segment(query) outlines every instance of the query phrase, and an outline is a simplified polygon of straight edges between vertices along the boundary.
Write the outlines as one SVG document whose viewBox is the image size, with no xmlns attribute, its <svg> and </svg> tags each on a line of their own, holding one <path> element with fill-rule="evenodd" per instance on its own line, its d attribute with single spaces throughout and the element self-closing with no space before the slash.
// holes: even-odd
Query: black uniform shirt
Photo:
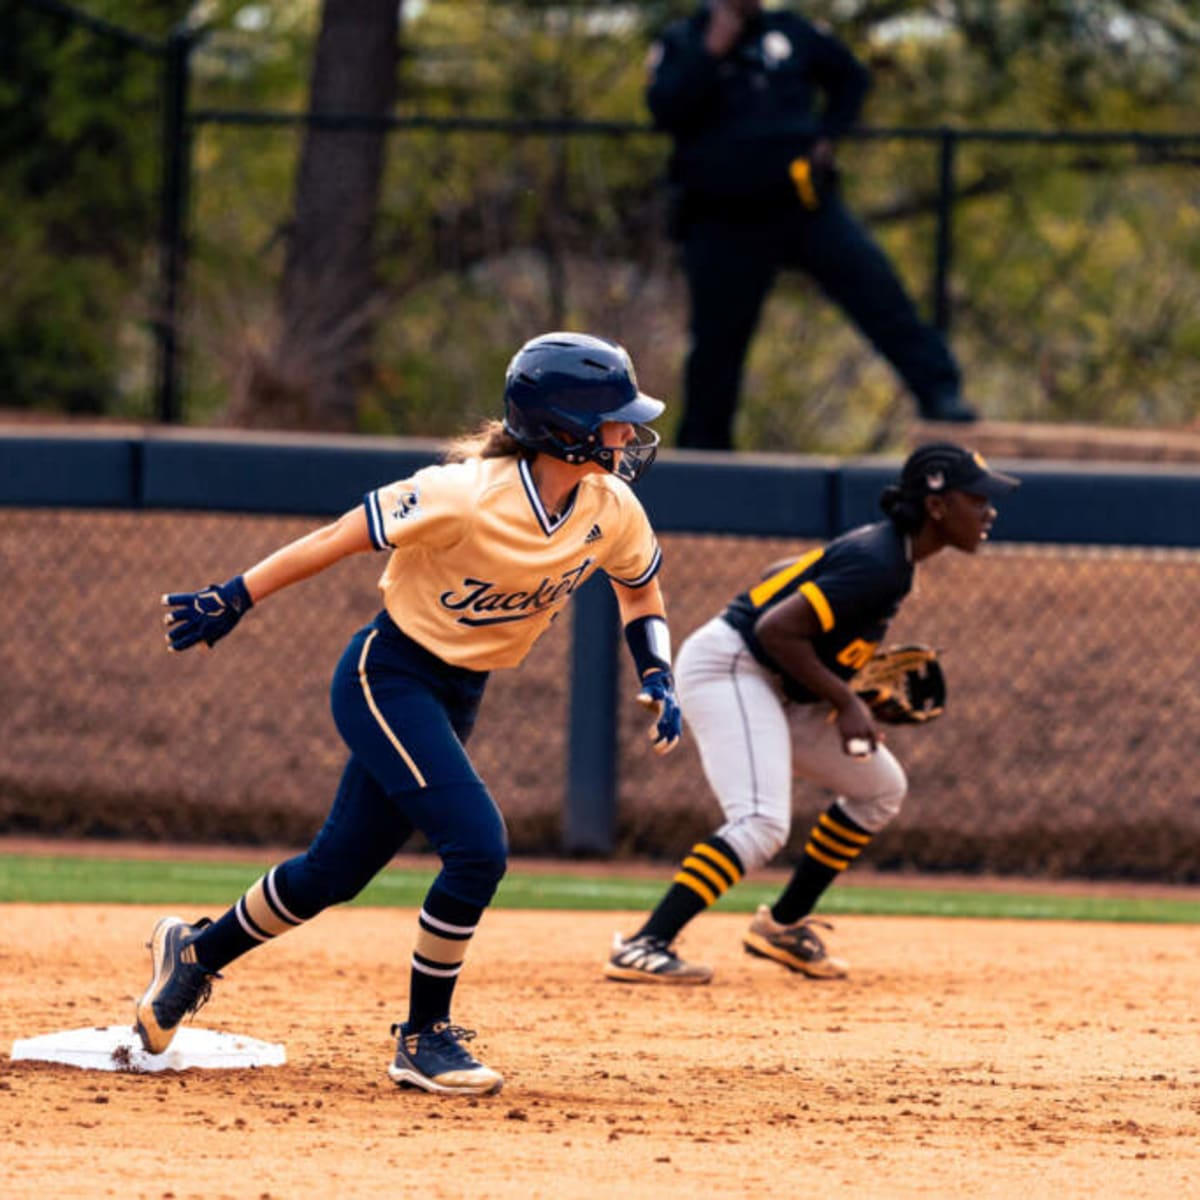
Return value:
<svg viewBox="0 0 1200 1200">
<path fill-rule="evenodd" d="M 748 22 L 739 43 L 721 60 L 709 55 L 702 45 L 710 16 L 706 7 L 692 17 L 669 26 L 656 46 L 647 102 L 657 125 L 676 137 L 671 169 L 672 179 L 690 193 L 703 196 L 768 200 L 795 193 L 787 168 L 795 158 L 806 153 L 815 139 L 836 137 L 857 120 L 871 80 L 868 72 L 841 42 L 795 14 L 785 11 L 766 12 Z"/>
<path fill-rule="evenodd" d="M 781 676 L 788 697 L 804 704 L 819 699 L 789 676 L 773 661 L 753 634 L 758 617 L 799 590 L 820 618 L 822 632 L 812 640 L 819 660 L 840 678 L 849 679 L 869 660 L 914 580 L 906 537 L 889 521 L 859 527 L 786 565 L 735 598 L 724 611 L 723 619 L 739 632 L 757 661 Z"/>
</svg>

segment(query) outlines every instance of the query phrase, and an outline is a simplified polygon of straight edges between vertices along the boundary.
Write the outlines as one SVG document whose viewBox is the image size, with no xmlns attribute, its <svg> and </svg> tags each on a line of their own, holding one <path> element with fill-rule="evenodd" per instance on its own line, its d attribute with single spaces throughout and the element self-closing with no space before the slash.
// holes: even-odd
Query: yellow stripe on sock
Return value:
<svg viewBox="0 0 1200 1200">
<path fill-rule="evenodd" d="M 850 865 L 848 860 L 831 858 L 810 841 L 805 845 L 805 853 L 819 862 L 837 871 L 843 871 Z"/>
<path fill-rule="evenodd" d="M 863 846 L 856 846 L 846 845 L 828 834 L 818 824 L 810 832 L 810 838 L 815 842 L 835 853 L 839 854 L 849 859 L 856 858 L 863 850 Z"/>
<path fill-rule="evenodd" d="M 689 871 L 700 874 L 713 885 L 718 896 L 724 893 L 729 886 L 725 878 L 718 873 L 715 869 L 693 854 L 684 859 L 680 868 L 685 872 Z"/>
<path fill-rule="evenodd" d="M 718 898 L 703 882 L 686 872 L 681 870 L 674 878 L 673 882 L 687 887 L 695 892 L 708 905 L 714 904 Z"/>
<path fill-rule="evenodd" d="M 864 846 L 871 841 L 873 835 L 853 831 L 835 820 L 826 813 L 822 813 L 817 822 L 830 830 L 837 836 L 851 842 Z"/>
<path fill-rule="evenodd" d="M 692 853 L 708 858 L 727 874 L 734 884 L 738 882 L 743 878 L 743 873 L 732 860 L 707 843 L 701 843 L 693 847 Z"/>
</svg>

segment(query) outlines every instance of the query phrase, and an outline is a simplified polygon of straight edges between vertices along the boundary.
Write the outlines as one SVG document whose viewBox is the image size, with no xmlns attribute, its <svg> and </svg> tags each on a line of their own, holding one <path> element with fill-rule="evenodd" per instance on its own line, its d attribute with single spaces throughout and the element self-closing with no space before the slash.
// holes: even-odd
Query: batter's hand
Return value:
<svg viewBox="0 0 1200 1200">
<path fill-rule="evenodd" d="M 649 733 L 655 752 L 661 755 L 668 753 L 678 744 L 682 731 L 682 720 L 681 711 L 674 689 L 673 678 L 670 671 L 658 670 L 648 674 L 643 678 L 637 702 L 656 715 L 656 723 L 650 727 Z"/>
<path fill-rule="evenodd" d="M 169 610 L 163 621 L 168 627 L 167 638 L 169 651 L 182 651 L 202 641 L 210 647 L 218 640 L 230 632 L 254 603 L 240 575 L 222 584 L 212 584 L 198 592 L 173 593 L 162 596 L 162 602 Z"/>
</svg>

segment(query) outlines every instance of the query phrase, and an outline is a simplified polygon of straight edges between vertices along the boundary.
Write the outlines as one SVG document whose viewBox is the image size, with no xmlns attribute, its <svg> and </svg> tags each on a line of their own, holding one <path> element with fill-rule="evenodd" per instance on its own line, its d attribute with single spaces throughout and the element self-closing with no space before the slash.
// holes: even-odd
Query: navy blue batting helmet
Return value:
<svg viewBox="0 0 1200 1200">
<path fill-rule="evenodd" d="M 630 355 L 615 342 L 585 334 L 557 332 L 535 337 L 520 348 L 507 368 L 504 394 L 506 431 L 522 446 L 574 464 L 595 463 L 630 483 L 635 482 L 654 461 L 660 436 L 644 425 L 664 412 L 664 403 L 640 392 Z M 637 438 L 625 447 L 604 447 L 599 427 L 606 422 L 632 423 Z"/>
</svg>

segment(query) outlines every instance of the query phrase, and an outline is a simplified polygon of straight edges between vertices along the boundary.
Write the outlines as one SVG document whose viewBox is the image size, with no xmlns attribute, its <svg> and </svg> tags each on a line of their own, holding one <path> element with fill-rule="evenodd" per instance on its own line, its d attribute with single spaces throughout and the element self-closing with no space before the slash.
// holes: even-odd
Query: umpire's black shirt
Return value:
<svg viewBox="0 0 1200 1200">
<path fill-rule="evenodd" d="M 835 138 L 857 120 L 871 79 L 867 71 L 841 42 L 792 12 L 768 11 L 748 20 L 740 40 L 723 59 L 708 55 L 703 43 L 710 15 L 706 4 L 694 16 L 670 25 L 654 48 L 647 101 L 657 127 L 675 136 L 670 176 L 690 199 L 745 210 L 795 197 L 788 165 L 820 138 Z"/>
</svg>

